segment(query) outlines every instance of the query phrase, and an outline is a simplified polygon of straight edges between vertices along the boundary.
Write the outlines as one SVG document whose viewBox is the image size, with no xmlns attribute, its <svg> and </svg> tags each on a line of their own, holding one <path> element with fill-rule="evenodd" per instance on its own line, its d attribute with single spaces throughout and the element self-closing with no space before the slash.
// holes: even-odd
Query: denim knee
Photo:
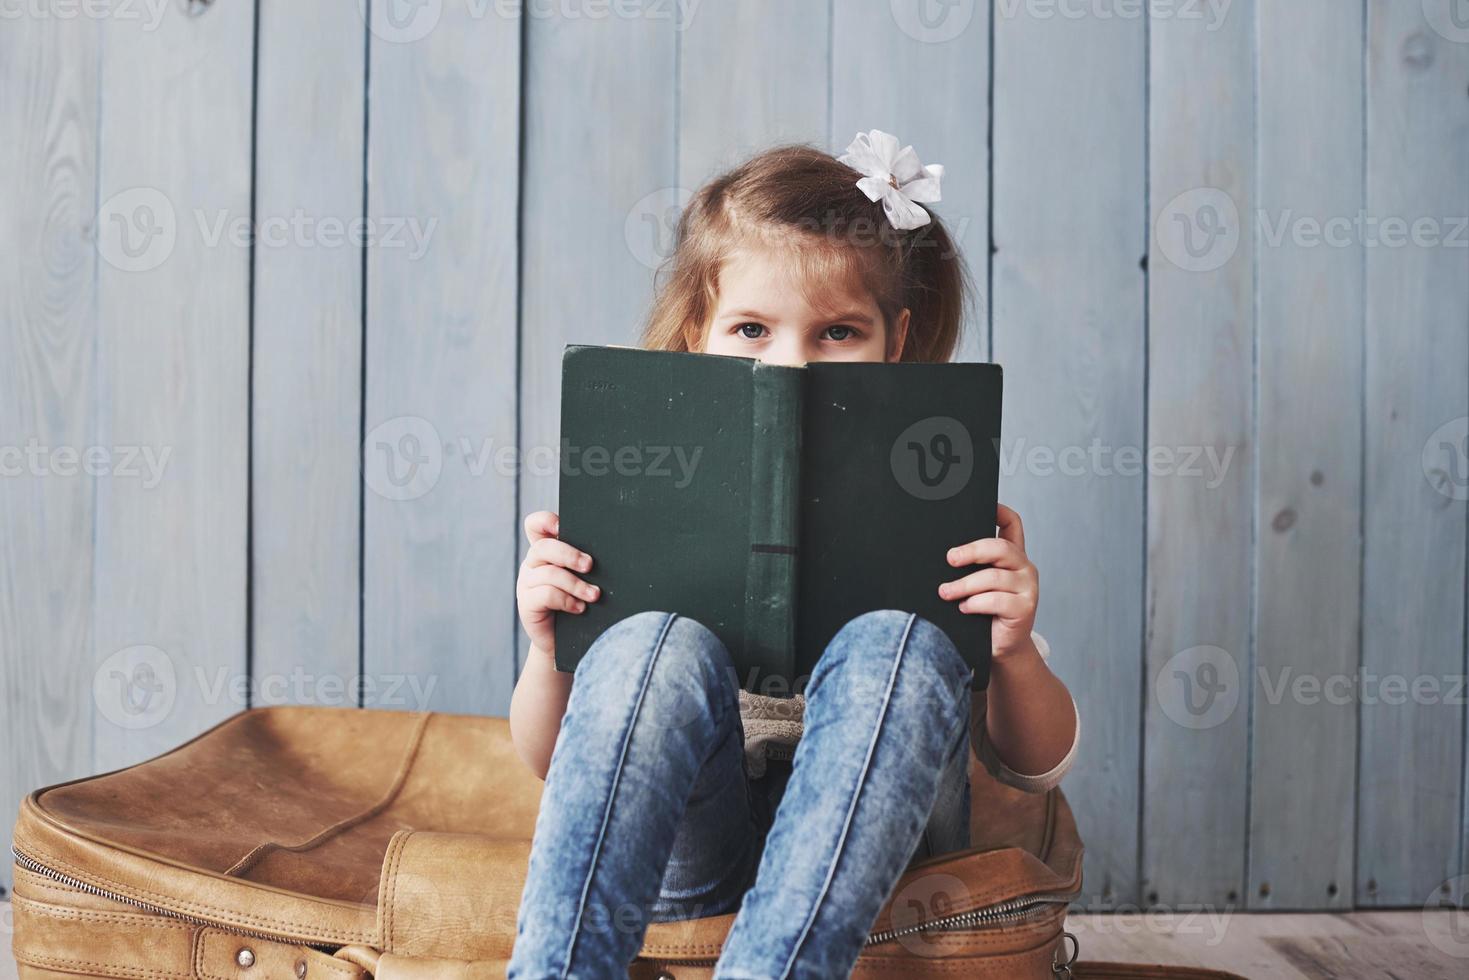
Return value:
<svg viewBox="0 0 1469 980">
<path fill-rule="evenodd" d="M 642 703 L 641 714 L 665 725 L 682 726 L 691 720 L 691 713 L 704 708 L 717 720 L 727 710 L 737 710 L 737 684 L 732 657 L 716 635 L 697 620 L 662 611 L 646 611 L 627 617 L 612 626 L 596 640 L 576 669 L 574 688 L 598 687 L 601 697 L 614 701 L 637 697 Z"/>
<path fill-rule="evenodd" d="M 967 695 L 971 670 L 946 633 L 921 616 L 896 610 L 876 610 L 850 619 L 830 642 L 813 673 L 811 688 L 831 683 L 835 674 L 846 697 L 861 696 L 865 690 L 877 697 L 891 682 L 896 702 L 932 702 L 931 709 L 941 711 L 958 707 Z M 894 676 L 900 658 L 903 669 Z"/>
</svg>

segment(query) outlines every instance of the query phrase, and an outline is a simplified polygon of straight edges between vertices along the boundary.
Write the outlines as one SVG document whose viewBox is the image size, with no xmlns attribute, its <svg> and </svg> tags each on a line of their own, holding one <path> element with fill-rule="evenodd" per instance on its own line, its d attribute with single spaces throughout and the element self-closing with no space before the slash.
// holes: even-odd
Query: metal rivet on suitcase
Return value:
<svg viewBox="0 0 1469 980">
<path fill-rule="evenodd" d="M 256 958 L 254 953 L 250 948 L 246 947 L 240 949 L 237 954 L 236 959 L 237 964 L 243 968 L 249 968 L 254 965 Z"/>
<path fill-rule="evenodd" d="M 297 980 L 304 980 L 308 971 L 308 967 L 305 959 L 296 961 L 294 970 Z"/>
</svg>

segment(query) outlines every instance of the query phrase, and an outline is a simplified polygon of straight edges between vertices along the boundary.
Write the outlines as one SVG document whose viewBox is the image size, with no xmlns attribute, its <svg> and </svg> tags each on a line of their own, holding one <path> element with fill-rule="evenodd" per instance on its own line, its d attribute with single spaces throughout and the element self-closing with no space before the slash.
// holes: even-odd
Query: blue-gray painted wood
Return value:
<svg viewBox="0 0 1469 980">
<path fill-rule="evenodd" d="M 1469 123 L 1465 122 L 1469 64 L 1469 32 L 1455 27 L 1444 4 L 1437 5 L 1439 33 L 1425 18 L 1423 5 L 1371 0 L 1368 10 L 1366 209 L 1380 245 L 1366 249 L 1365 434 L 1362 677 L 1373 676 L 1362 705 L 1357 887 L 1359 904 L 1423 906 L 1460 874 L 1461 794 L 1464 761 L 1462 692 L 1456 688 L 1464 673 L 1465 558 L 1469 392 L 1469 251 L 1448 245 L 1455 217 L 1469 215 Z M 1414 244 L 1413 225 L 1425 221 L 1442 236 L 1438 245 Z"/>
<path fill-rule="evenodd" d="M 404 21 L 402 5 L 373 0 L 369 79 L 368 218 L 376 226 L 405 228 L 395 244 L 368 251 L 364 475 L 364 673 L 373 688 L 364 700 L 369 704 L 486 713 L 506 713 L 514 678 L 513 593 L 517 531 L 515 478 L 496 469 L 496 454 L 516 441 L 516 415 L 520 18 L 502 16 L 502 6 L 458 0 L 415 7 Z"/>
<path fill-rule="evenodd" d="M 1136 905 L 1143 606 L 1145 332 L 1146 187 L 1145 30 L 1138 17 L 1099 21 L 1032 17 L 1022 8 L 1000 5 L 995 22 L 994 170 L 994 357 L 1006 371 L 1005 461 L 999 495 L 1026 519 L 1027 550 L 1040 569 L 1043 593 L 1036 626 L 1054 648 L 1053 666 L 1074 692 L 1085 737 L 1066 789 L 1087 832 L 1086 903 L 1099 908 Z"/>
<path fill-rule="evenodd" d="M 9 21 L 0 33 L 0 175 L 0 250 L 8 259 L 0 265 L 0 498 L 0 770 L 0 845 L 9 847 L 11 818 L 25 793 L 38 786 L 84 775 L 92 769 L 92 602 L 93 478 L 80 468 L 79 456 L 94 444 L 97 312 L 95 297 L 96 253 L 91 239 L 96 205 L 99 25 L 93 19 L 25 18 Z M 0 865 L 0 890 L 11 888 L 11 864 Z M 34 469 L 22 455 L 32 447 L 45 454 Z"/>
<path fill-rule="evenodd" d="M 1217 21 L 1205 16 L 1153 20 L 1150 26 L 1150 212 L 1148 372 L 1148 495 L 1145 710 L 1141 886 L 1145 903 L 1175 907 L 1183 904 L 1234 905 L 1242 898 L 1245 869 L 1254 486 L 1253 239 L 1241 222 L 1254 212 L 1253 52 L 1255 3 L 1238 0 Z"/>
<path fill-rule="evenodd" d="M 361 370 L 363 237 L 362 230 L 365 55 L 365 22 L 333 5 L 264 3 L 259 11 L 255 167 L 256 224 L 261 230 L 254 255 L 251 529 L 252 703 L 356 704 L 359 664 L 359 590 Z"/>
<path fill-rule="evenodd" d="M 806 142 L 825 147 L 829 137 L 830 73 L 830 9 L 826 0 L 724 0 L 699 4 L 681 34 L 678 86 L 678 169 L 680 186 L 694 188 L 716 173 L 740 163 L 753 152 L 778 143 Z"/>
<path fill-rule="evenodd" d="M 98 385 L 96 442 L 104 446 L 137 446 L 158 462 L 156 473 L 96 481 L 94 655 L 100 696 L 93 765 L 106 770 L 162 752 L 244 707 L 246 604 L 251 137 L 253 2 L 211 5 L 196 17 L 170 5 L 152 30 L 146 20 L 109 19 L 102 28 L 97 233 Z"/>
<path fill-rule="evenodd" d="M 1357 705 L 1350 692 L 1359 657 L 1361 396 L 1362 249 L 1339 222 L 1356 216 L 1363 204 L 1362 98 L 1363 24 L 1361 6 L 1333 0 L 1258 0 L 1258 214 L 1249 227 L 1258 248 L 1258 511 L 1255 646 L 1248 905 L 1257 909 L 1347 908 L 1353 903 L 1357 729 Z M 1333 228 L 1347 236 L 1330 245 L 1310 232 L 1336 218 Z M 1298 40 L 1312 37 L 1312 60 L 1303 60 Z"/>
<path fill-rule="evenodd" d="M 726 0 L 579 11 L 528 6 L 528 23 L 477 0 L 406 6 L 373 0 L 371 12 L 261 8 L 257 83 L 254 10 L 243 1 L 145 19 L 12 17 L 0 46 L 0 245 L 18 259 L 0 271 L 0 467 L 31 445 L 51 447 L 46 475 L 0 474 L 0 808 L 39 784 L 125 763 L 177 744 L 246 700 L 346 700 L 361 644 L 371 705 L 503 713 L 515 673 L 513 585 L 523 512 L 554 503 L 554 476 L 515 467 L 555 445 L 559 351 L 566 341 L 632 342 L 682 197 L 713 172 L 777 141 L 804 140 L 840 152 L 857 129 L 887 128 L 948 169 L 940 212 L 957 230 L 982 294 L 961 357 L 996 357 L 1008 371 L 1006 500 L 1022 509 L 1045 586 L 1039 624 L 1081 705 L 1085 744 L 1067 787 L 1088 845 L 1088 902 L 1304 908 L 1463 901 L 1467 834 L 1462 704 L 1469 439 L 1469 265 L 1456 222 L 1469 212 L 1469 38 L 1444 0 L 1366 5 L 1307 0 L 1188 5 L 1165 18 L 1024 3 Z M 1157 447 L 1152 476 L 1132 475 L 1133 456 L 1068 477 L 1022 450 Z M 1300 244 L 1291 218 L 1353 217 L 1364 207 L 1373 247 Z M 332 229 L 268 219 L 356 220 L 365 201 L 369 250 L 326 243 Z M 1313 686 L 1355 680 L 1348 704 L 1308 704 Z M 93 446 L 122 474 L 67 476 Z M 250 249 L 251 217 L 269 237 Z"/>
<path fill-rule="evenodd" d="M 519 411 L 520 514 L 556 508 L 561 354 L 568 343 L 636 345 L 652 300 L 655 271 L 671 252 L 679 209 L 685 198 L 677 189 L 674 131 L 678 21 L 660 16 L 592 20 L 559 16 L 535 17 L 526 24 L 525 159 L 522 194 L 521 367 Z"/>
<path fill-rule="evenodd" d="M 956 360 L 988 360 L 989 342 L 988 250 L 989 246 L 989 23 L 985 10 L 977 4 L 939 5 L 929 10 L 926 0 L 856 0 L 832 5 L 832 23 L 832 92 L 830 152 L 840 155 L 857 133 L 879 128 L 916 147 L 923 162 L 945 165 L 941 202 L 935 206 L 963 254 L 975 286 L 974 303 L 967 317 Z M 914 99 L 911 87 L 892 83 L 894 78 L 923 78 L 923 85 L 949 94 L 943 99 Z"/>
</svg>

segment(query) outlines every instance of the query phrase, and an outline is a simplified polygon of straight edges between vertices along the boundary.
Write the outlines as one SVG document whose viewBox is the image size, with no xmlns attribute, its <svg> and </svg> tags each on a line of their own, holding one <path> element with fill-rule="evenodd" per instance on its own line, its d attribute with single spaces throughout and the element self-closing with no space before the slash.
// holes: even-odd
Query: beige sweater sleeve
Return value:
<svg viewBox="0 0 1469 980">
<path fill-rule="evenodd" d="M 1062 760 L 1049 772 L 1036 775 L 1018 773 L 1008 767 L 997 755 L 987 735 L 987 691 L 974 693 L 971 710 L 971 744 L 976 756 L 994 778 L 1005 785 L 1031 793 L 1043 793 L 1057 786 L 1073 764 L 1079 743 L 1080 727 L 1079 715 L 1073 698 L 1071 704 L 1076 721 L 1072 745 Z M 1039 633 L 1032 632 L 1032 638 L 1043 659 L 1049 661 L 1050 646 Z"/>
</svg>

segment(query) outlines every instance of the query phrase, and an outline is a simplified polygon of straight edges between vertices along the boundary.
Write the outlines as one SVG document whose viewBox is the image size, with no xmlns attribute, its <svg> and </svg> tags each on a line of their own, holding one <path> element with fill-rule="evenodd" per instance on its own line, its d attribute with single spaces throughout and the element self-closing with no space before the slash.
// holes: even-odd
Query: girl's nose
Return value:
<svg viewBox="0 0 1469 980">
<path fill-rule="evenodd" d="M 801 343 L 778 339 L 766 347 L 759 357 L 760 362 L 781 366 L 801 366 L 808 362 L 808 357 Z"/>
</svg>

